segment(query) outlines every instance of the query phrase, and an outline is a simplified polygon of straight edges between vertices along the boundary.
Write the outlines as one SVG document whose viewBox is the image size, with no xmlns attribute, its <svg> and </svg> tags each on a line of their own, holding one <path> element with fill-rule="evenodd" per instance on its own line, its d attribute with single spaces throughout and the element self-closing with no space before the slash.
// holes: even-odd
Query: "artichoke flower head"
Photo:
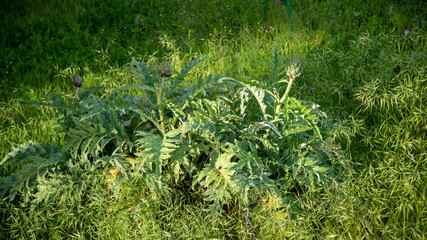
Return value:
<svg viewBox="0 0 427 240">
<path fill-rule="evenodd" d="M 286 75 L 292 80 L 294 80 L 301 76 L 302 72 L 301 65 L 298 60 L 293 60 L 287 68 L 286 71 Z"/>
<path fill-rule="evenodd" d="M 73 78 L 73 83 L 76 88 L 80 88 L 81 87 L 83 82 L 82 79 L 79 74 L 75 74 L 75 76 Z"/>
<path fill-rule="evenodd" d="M 160 64 L 158 68 L 158 72 L 161 77 L 164 77 L 169 78 L 172 74 L 172 70 L 171 66 L 168 61 L 164 61 L 161 63 Z"/>
</svg>

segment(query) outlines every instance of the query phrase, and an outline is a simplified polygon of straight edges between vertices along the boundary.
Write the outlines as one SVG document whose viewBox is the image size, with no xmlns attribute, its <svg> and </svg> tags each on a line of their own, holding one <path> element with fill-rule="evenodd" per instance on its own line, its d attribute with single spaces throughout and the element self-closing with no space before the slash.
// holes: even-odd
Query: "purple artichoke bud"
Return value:
<svg viewBox="0 0 427 240">
<path fill-rule="evenodd" d="M 164 77 L 169 78 L 172 74 L 172 69 L 168 61 L 164 61 L 159 65 L 158 70 L 158 72 L 161 77 Z"/>
<path fill-rule="evenodd" d="M 74 78 L 73 79 L 73 83 L 75 87 L 79 88 L 81 87 L 83 82 L 79 74 L 75 74 Z"/>
<path fill-rule="evenodd" d="M 290 79 L 294 80 L 299 77 L 301 76 L 302 71 L 300 63 L 296 60 L 293 60 L 287 68 L 286 70 L 286 74 Z"/>
</svg>

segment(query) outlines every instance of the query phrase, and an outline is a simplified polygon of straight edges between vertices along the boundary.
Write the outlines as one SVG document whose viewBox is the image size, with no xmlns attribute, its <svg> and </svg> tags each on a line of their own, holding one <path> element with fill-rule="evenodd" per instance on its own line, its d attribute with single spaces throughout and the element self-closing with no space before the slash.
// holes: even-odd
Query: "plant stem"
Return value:
<svg viewBox="0 0 427 240">
<path fill-rule="evenodd" d="M 77 99 L 79 94 L 79 89 L 77 86 L 75 94 L 75 99 Z"/>
<path fill-rule="evenodd" d="M 291 78 L 289 82 L 286 90 L 284 94 L 280 100 L 280 104 L 282 104 L 286 98 L 289 93 L 290 90 L 293 82 L 295 80 Z"/>
<path fill-rule="evenodd" d="M 161 125 L 161 130 L 163 135 L 165 135 L 166 131 L 165 126 L 164 117 L 163 104 L 159 104 L 159 109 L 158 107 L 160 119 Z"/>
<path fill-rule="evenodd" d="M 162 102 L 163 94 L 163 89 L 164 85 L 163 78 L 159 78 L 161 79 L 161 83 L 160 86 L 155 86 L 155 91 L 157 99 L 158 110 L 160 119 L 160 123 L 162 135 L 165 135 L 166 132 L 164 114 L 164 107 Z"/>
<path fill-rule="evenodd" d="M 280 100 L 276 108 L 275 115 L 275 120 L 277 120 L 279 116 L 279 112 L 282 105 L 285 101 L 286 100 L 287 100 L 287 97 L 291 88 L 292 84 L 294 80 L 294 79 L 291 78 L 289 81 L 287 88 L 284 94 Z M 286 103 L 285 105 L 287 105 L 287 101 Z"/>
</svg>

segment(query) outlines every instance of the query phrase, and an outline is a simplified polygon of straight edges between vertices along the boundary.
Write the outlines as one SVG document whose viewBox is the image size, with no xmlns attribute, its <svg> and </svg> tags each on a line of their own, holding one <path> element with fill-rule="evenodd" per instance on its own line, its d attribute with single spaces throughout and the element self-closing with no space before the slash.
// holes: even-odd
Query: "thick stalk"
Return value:
<svg viewBox="0 0 427 240">
<path fill-rule="evenodd" d="M 160 87 L 156 87 L 156 93 L 158 109 L 160 119 L 160 123 L 162 135 L 165 135 L 166 131 L 165 126 L 164 114 L 164 110 L 162 101 L 163 89 L 163 83 Z"/>
<path fill-rule="evenodd" d="M 75 95 L 75 99 L 77 99 L 79 94 L 79 89 L 81 89 L 77 87 L 76 90 Z"/>
<path fill-rule="evenodd" d="M 284 94 L 280 100 L 276 108 L 275 113 L 275 120 L 277 120 L 279 116 L 279 112 L 282 105 L 285 101 L 286 99 L 287 101 L 287 97 L 291 88 L 292 84 L 294 80 L 294 79 L 291 78 L 289 81 L 287 88 Z"/>
<path fill-rule="evenodd" d="M 159 104 L 159 113 L 161 125 L 162 134 L 165 135 L 166 132 L 165 125 L 164 117 L 163 104 Z"/>
</svg>

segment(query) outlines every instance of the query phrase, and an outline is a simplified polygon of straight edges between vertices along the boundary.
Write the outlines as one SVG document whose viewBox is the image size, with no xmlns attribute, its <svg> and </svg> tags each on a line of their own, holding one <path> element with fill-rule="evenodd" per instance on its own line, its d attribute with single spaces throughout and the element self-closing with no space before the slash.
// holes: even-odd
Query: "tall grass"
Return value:
<svg viewBox="0 0 427 240">
<path fill-rule="evenodd" d="M 279 199 L 274 196 L 267 196 L 255 203 L 250 210 L 248 225 L 243 208 L 232 209 L 214 220 L 205 209 L 204 203 L 179 191 L 170 201 L 163 201 L 153 194 L 123 186 L 122 198 L 115 199 L 101 186 L 89 183 L 105 181 L 105 173 L 80 176 L 84 188 L 79 190 L 65 179 L 55 191 L 59 194 L 45 203 L 1 203 L 0 239 L 55 239 L 59 238 L 100 239 L 218 238 L 303 239 L 425 239 L 427 229 L 426 184 L 427 116 L 426 35 L 427 9 L 422 1 L 334 1 L 291 1 L 294 32 L 290 31 L 285 0 L 278 5 L 270 4 L 267 14 L 263 14 L 263 1 L 181 1 L 177 0 L 163 1 L 47 1 L 41 2 L 20 0 L 6 3 L 1 7 L 0 90 L 0 159 L 13 147 L 30 140 L 47 143 L 55 141 L 55 115 L 51 109 L 19 104 L 24 100 L 41 98 L 44 94 L 57 91 L 68 95 L 74 91 L 69 76 L 78 73 L 84 77 L 84 88 L 93 85 L 120 86 L 131 79 L 124 66 L 133 58 L 156 64 L 166 59 L 178 67 L 194 58 L 210 57 L 195 74 L 215 73 L 261 79 L 266 77 L 271 51 L 275 43 L 286 61 L 298 58 L 302 64 L 304 73 L 294 86 L 293 96 L 320 104 L 332 122 L 341 123 L 355 135 L 350 139 L 338 139 L 347 150 L 353 165 L 334 187 L 318 195 L 303 195 L 296 199 Z M 0 169 L 3 175 L 8 174 L 8 169 Z M 51 185 L 39 182 L 40 187 Z"/>
</svg>

